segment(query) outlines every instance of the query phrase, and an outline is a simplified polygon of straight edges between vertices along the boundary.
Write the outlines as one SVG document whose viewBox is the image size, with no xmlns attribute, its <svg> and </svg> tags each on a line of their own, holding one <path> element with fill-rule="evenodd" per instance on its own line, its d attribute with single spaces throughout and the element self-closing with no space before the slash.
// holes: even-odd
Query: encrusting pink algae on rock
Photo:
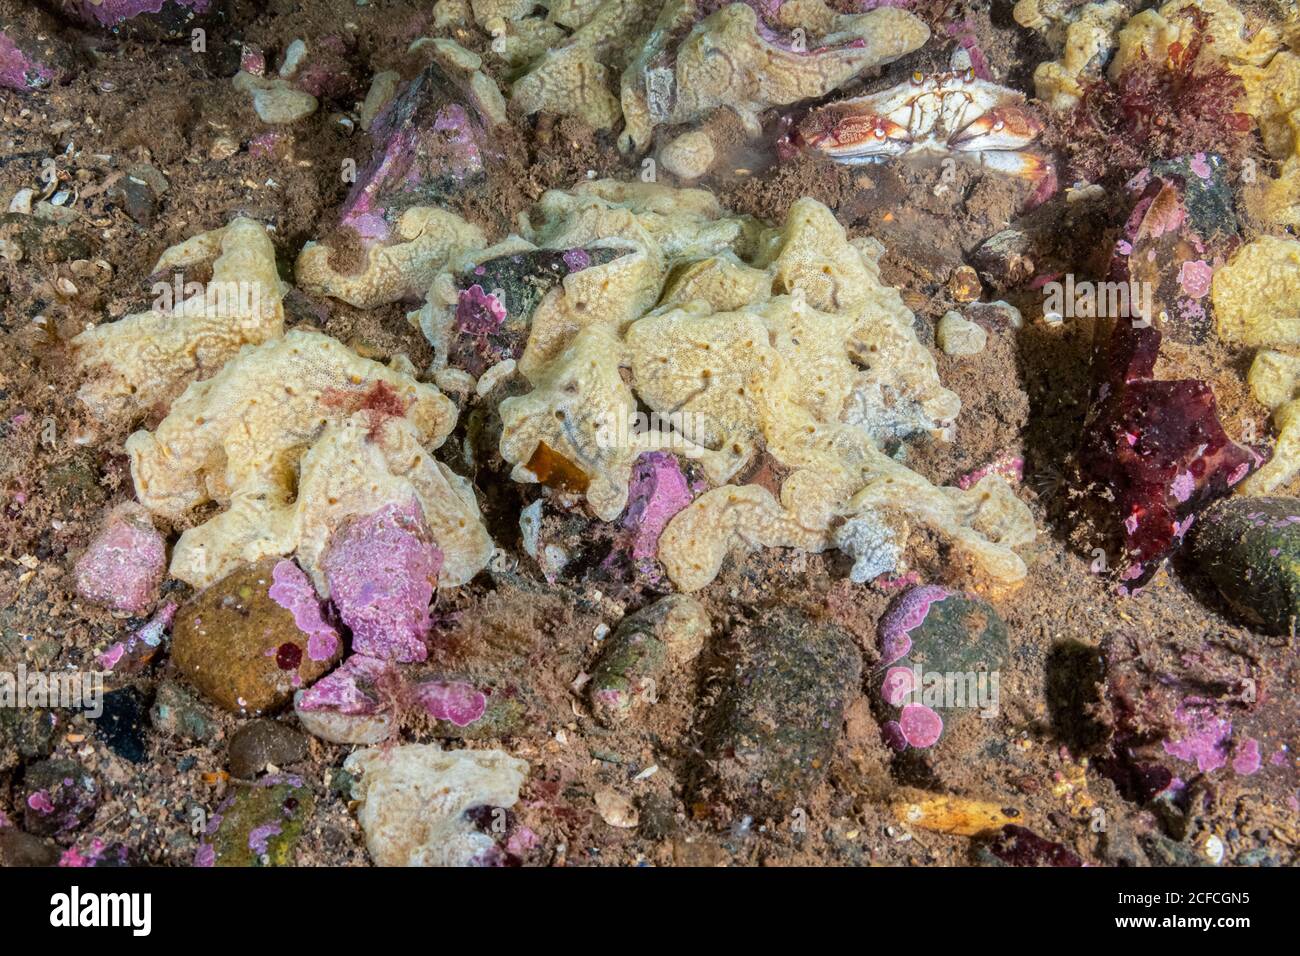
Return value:
<svg viewBox="0 0 1300 956">
<path fill-rule="evenodd" d="M 428 653 L 424 640 L 431 626 L 428 610 L 442 563 L 442 553 L 432 544 L 417 501 L 400 505 L 389 505 L 369 515 L 351 519 L 333 534 L 322 563 L 332 599 L 342 620 L 352 630 L 353 650 L 358 654 L 404 663 L 423 661 Z"/>
<path fill-rule="evenodd" d="M 292 613 L 295 623 L 301 631 L 308 635 L 307 654 L 312 661 L 326 661 L 336 657 L 340 648 L 340 639 L 336 630 L 324 620 L 321 611 L 320 599 L 306 574 L 292 560 L 284 559 L 276 564 L 272 571 L 273 583 L 267 593 L 270 598 Z"/>
<path fill-rule="evenodd" d="M 102 529 L 75 565 L 76 592 L 84 599 L 116 610 L 135 614 L 147 610 L 157 598 L 158 589 L 162 582 L 166 560 L 166 545 L 162 536 L 154 527 L 147 512 L 139 505 L 132 502 L 118 507 L 109 514 Z"/>
</svg>

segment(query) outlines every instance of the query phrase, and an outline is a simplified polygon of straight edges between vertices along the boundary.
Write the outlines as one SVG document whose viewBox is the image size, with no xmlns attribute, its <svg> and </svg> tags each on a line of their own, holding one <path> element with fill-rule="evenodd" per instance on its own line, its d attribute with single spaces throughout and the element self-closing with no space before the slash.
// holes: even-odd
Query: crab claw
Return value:
<svg viewBox="0 0 1300 956">
<path fill-rule="evenodd" d="M 977 157 L 984 167 L 1022 179 L 1034 185 L 1034 191 L 1025 202 L 1024 209 L 1028 211 L 1040 205 L 1056 192 L 1059 184 L 1054 165 L 1042 156 L 1029 152 L 991 151 L 972 154 Z"/>
<path fill-rule="evenodd" d="M 797 139 L 804 147 L 823 154 L 838 162 L 850 164 L 871 162 L 882 157 L 906 152 L 911 145 L 912 139 L 908 128 L 877 114 L 860 112 L 856 113 L 832 107 L 812 113 L 798 128 Z"/>
<path fill-rule="evenodd" d="M 948 143 L 951 149 L 965 151 L 1002 150 L 1014 150 L 1023 148 L 1033 141 L 1043 130 L 1043 123 L 1028 109 L 1017 104 L 990 108 L 953 135 Z"/>
<path fill-rule="evenodd" d="M 1028 152 L 1000 151 L 989 151 L 974 154 L 984 167 L 1023 179 L 1035 181 L 1052 173 L 1052 165 L 1042 157 Z"/>
</svg>

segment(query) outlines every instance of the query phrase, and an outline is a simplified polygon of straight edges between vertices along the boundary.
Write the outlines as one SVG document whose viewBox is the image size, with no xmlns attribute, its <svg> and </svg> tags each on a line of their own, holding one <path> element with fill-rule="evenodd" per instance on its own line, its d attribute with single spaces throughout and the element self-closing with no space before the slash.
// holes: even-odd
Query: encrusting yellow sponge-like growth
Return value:
<svg viewBox="0 0 1300 956">
<path fill-rule="evenodd" d="M 1219 337 L 1232 344 L 1260 347 L 1247 377 L 1253 396 L 1272 411 L 1272 418 L 1278 437 L 1271 459 L 1239 485 L 1239 494 L 1264 495 L 1278 492 L 1300 472 L 1300 357 L 1283 351 L 1300 349 L 1300 241 L 1266 236 L 1251 241 L 1239 249 L 1214 276 L 1211 291 Z"/>
<path fill-rule="evenodd" d="M 282 285 L 277 273 L 274 247 L 261 224 L 239 217 L 226 227 L 198 235 L 165 251 L 152 272 L 162 280 L 166 305 L 86 330 L 71 340 L 75 356 L 89 377 L 78 393 L 79 399 L 99 418 L 170 403 L 191 382 L 215 373 L 245 345 L 265 342 L 283 335 Z M 180 301 L 173 301 L 171 273 L 211 262 L 211 280 Z"/>
<path fill-rule="evenodd" d="M 996 588 L 1015 586 L 1027 572 L 1013 549 L 1034 538 L 1031 515 L 1000 477 L 989 475 L 967 490 L 936 487 L 881 450 L 918 434 L 946 435 L 960 411 L 960 400 L 939 381 L 935 360 L 914 334 L 913 317 L 896 290 L 882 283 L 876 261 L 881 249 L 870 240 L 849 240 L 829 209 L 812 199 L 798 200 L 777 229 L 726 213 L 708 193 L 650 184 L 598 181 L 542 197 L 536 226 L 435 279 L 426 308 L 412 317 L 430 334 L 444 372 L 456 334 L 456 288 L 492 257 L 535 248 L 561 250 L 595 264 L 571 271 L 536 304 L 517 366 L 531 390 L 500 401 L 501 451 L 518 481 L 540 481 L 587 505 L 596 518 L 615 520 L 627 505 L 632 464 L 645 450 L 668 449 L 695 461 L 713 486 L 674 517 L 659 540 L 658 557 L 679 589 L 695 590 L 710 582 L 731 550 L 768 547 L 839 548 L 855 557 L 855 580 L 905 567 L 903 554 L 911 528 L 925 526 L 947 539 L 974 581 Z M 731 484 L 764 451 L 789 472 L 777 497 L 761 486 Z M 643 405 L 671 427 L 641 430 L 623 426 Z M 617 242 L 623 255 L 602 261 L 590 252 Z"/>
<path fill-rule="evenodd" d="M 137 431 L 125 443 L 139 501 L 153 513 L 178 521 L 196 507 L 215 500 L 224 510 L 183 534 L 173 550 L 171 574 L 199 588 L 215 582 L 239 566 L 265 557 L 295 554 L 322 594 L 329 593 L 318 564 L 332 530 L 350 516 L 367 514 L 390 502 L 417 499 L 444 560 L 439 586 L 449 587 L 464 582 L 486 564 L 493 547 L 468 484 L 430 457 L 427 450 L 440 446 L 455 424 L 456 408 L 436 387 L 415 381 L 407 361 L 385 366 L 357 355 L 329 335 L 296 329 L 278 340 L 246 347 L 212 378 L 192 383 L 153 432 Z"/>
</svg>

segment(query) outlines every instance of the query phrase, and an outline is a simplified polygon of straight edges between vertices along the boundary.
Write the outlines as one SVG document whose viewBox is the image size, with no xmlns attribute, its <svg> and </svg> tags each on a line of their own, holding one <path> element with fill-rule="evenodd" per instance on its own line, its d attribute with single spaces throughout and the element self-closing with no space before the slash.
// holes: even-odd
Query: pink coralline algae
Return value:
<svg viewBox="0 0 1300 956">
<path fill-rule="evenodd" d="M 905 703 L 917 690 L 915 672 L 907 667 L 893 667 L 888 670 L 881 688 L 882 696 L 891 707 L 901 707 L 897 719 L 884 722 L 881 730 L 886 743 L 899 752 L 911 747 L 926 748 L 932 746 L 943 733 L 943 721 L 939 714 L 921 703 Z M 924 622 L 931 605 L 950 596 L 950 592 L 938 586 L 929 585 L 916 587 L 902 595 L 881 620 L 878 627 L 882 665 L 892 664 L 908 655 L 912 648 L 911 631 Z"/>
<path fill-rule="evenodd" d="M 673 517 L 691 503 L 700 488 L 688 478 L 676 456 L 667 451 L 644 452 L 635 460 L 629 485 L 628 504 L 619 522 L 619 529 L 614 538 L 612 549 L 602 563 L 602 570 L 619 579 L 639 577 L 647 584 L 658 587 L 666 580 L 657 559 L 659 537 Z"/>
<path fill-rule="evenodd" d="M 943 731 L 943 721 L 939 714 L 929 707 L 922 704 L 910 703 L 902 708 L 898 721 L 899 732 L 908 745 L 918 748 L 928 748 L 937 742 Z"/>
<path fill-rule="evenodd" d="M 143 625 L 128 636 L 126 640 L 114 643 L 98 656 L 100 668 L 107 672 L 131 673 L 148 664 L 162 646 L 178 607 L 175 602 L 168 602 Z"/>
<path fill-rule="evenodd" d="M 334 671 L 318 681 L 305 693 L 297 705 L 300 709 L 310 711 L 330 711 L 351 716 L 370 716 L 384 709 L 383 697 L 395 696 L 394 689 L 401 680 L 395 669 L 387 662 L 360 655 L 353 655 Z"/>
<path fill-rule="evenodd" d="M 989 474 L 993 474 L 1003 478 L 1011 485 L 1019 484 L 1023 477 L 1024 461 L 1022 457 L 1008 453 L 1004 453 L 987 464 L 959 477 L 958 485 L 963 491 L 972 487 Z"/>
<path fill-rule="evenodd" d="M 435 720 L 446 720 L 458 727 L 465 727 L 480 719 L 487 710 L 487 696 L 468 683 L 458 682 L 428 681 L 415 686 L 414 699 Z"/>
<path fill-rule="evenodd" d="M 136 503 L 127 503 L 111 511 L 103 528 L 76 564 L 74 571 L 76 591 L 83 599 L 119 611 L 137 614 L 148 609 L 155 602 L 164 574 L 166 559 L 165 541 L 153 525 L 146 511 Z"/>
<path fill-rule="evenodd" d="M 676 457 L 668 452 L 649 452 L 641 455 L 635 462 L 629 488 L 629 503 L 622 519 L 623 527 L 632 532 L 631 556 L 638 564 L 652 560 L 656 557 L 659 538 L 670 520 L 693 501 L 694 495 Z"/>
<path fill-rule="evenodd" d="M 6 88 L 20 92 L 43 89 L 55 82 L 60 71 L 44 57 L 39 44 L 33 42 L 19 25 L 9 23 L 0 16 L 0 88 Z"/>
<path fill-rule="evenodd" d="M 273 583 L 268 590 L 268 596 L 278 604 L 291 612 L 299 629 L 308 635 L 307 652 L 312 661 L 328 661 L 338 652 L 340 639 L 336 630 L 323 619 L 320 600 L 309 578 L 293 561 L 285 559 L 277 563 L 273 569 Z"/>
<path fill-rule="evenodd" d="M 66 0 L 60 4 L 60 11 L 87 24 L 111 29 L 142 15 L 166 14 L 170 15 L 201 14 L 207 13 L 216 6 L 215 0 Z"/>
<path fill-rule="evenodd" d="M 442 204 L 448 196 L 485 171 L 485 161 L 496 156 L 487 132 L 489 124 L 475 107 L 472 95 L 436 64 L 431 65 L 405 87 L 375 121 L 369 133 L 376 146 L 374 157 L 358 178 L 343 207 L 342 225 L 354 229 L 366 243 L 386 241 L 390 236 L 393 224 L 409 206 Z"/>
<path fill-rule="evenodd" d="M 1183 735 L 1177 740 L 1167 740 L 1162 743 L 1166 753 L 1184 761 L 1194 762 L 1201 773 L 1207 773 L 1227 765 L 1232 726 L 1231 721 L 1220 716 L 1216 709 L 1207 707 L 1190 707 L 1185 704 L 1175 710 L 1174 717 L 1182 726 Z"/>
<path fill-rule="evenodd" d="M 910 632 L 924 622 L 931 605 L 950 596 L 951 592 L 937 585 L 925 585 L 911 589 L 899 598 L 881 620 L 878 627 L 882 665 L 889 665 L 908 654 L 912 647 Z"/>
<path fill-rule="evenodd" d="M 1232 768 L 1237 774 L 1248 776 L 1257 772 L 1262 765 L 1262 761 L 1258 741 L 1254 738 L 1247 738 L 1238 747 L 1232 759 Z"/>
<path fill-rule="evenodd" d="M 108 868 L 132 866 L 132 855 L 129 847 L 121 843 L 107 843 L 102 839 L 95 836 L 84 849 L 74 846 L 69 848 L 62 853 L 57 865 L 61 868 Z"/>
<path fill-rule="evenodd" d="M 300 712 L 337 714 L 343 717 L 367 718 L 382 715 L 408 718 L 421 714 L 436 721 L 445 721 L 457 728 L 466 728 L 480 721 L 488 711 L 488 695 L 468 682 L 456 680 L 432 679 L 417 680 L 395 664 L 360 655 L 353 655 L 340 667 L 307 690 L 297 702 L 296 707 Z"/>
<path fill-rule="evenodd" d="M 432 544 L 418 502 L 389 505 L 369 515 L 353 518 L 333 534 L 322 563 L 332 600 L 343 622 L 351 629 L 353 652 L 375 658 L 404 663 L 422 661 L 428 656 L 425 640 L 431 625 L 428 609 L 442 563 L 442 553 Z"/>
<path fill-rule="evenodd" d="M 1169 321 L 1161 327 L 1156 316 L 1186 317 L 1186 293 L 1179 282 L 1189 274 L 1188 249 L 1196 255 L 1189 272 L 1194 276 L 1205 257 L 1217 262 L 1234 240 L 1236 224 L 1221 173 L 1208 181 L 1190 171 L 1186 161 L 1161 164 L 1135 178 L 1131 186 L 1138 197 L 1111 264 L 1112 281 L 1154 289 L 1151 314 L 1116 316 L 1107 351 L 1100 364 L 1105 373 L 1085 429 L 1079 458 L 1085 476 L 1110 490 L 1125 534 L 1120 593 L 1128 594 L 1147 582 L 1169 554 L 1180 546 L 1198 511 L 1225 495 L 1262 462 L 1255 452 L 1232 441 L 1221 426 L 1214 392 L 1206 381 L 1153 378 L 1163 336 L 1169 334 L 1181 341 L 1198 341 L 1205 329 Z M 1219 157 L 1200 157 L 1219 170 Z"/>
<path fill-rule="evenodd" d="M 474 336 L 485 336 L 497 332 L 506 319 L 507 311 L 495 296 L 483 290 L 482 286 L 476 283 L 459 293 L 456 311 L 456 328 L 459 333 Z"/>
</svg>

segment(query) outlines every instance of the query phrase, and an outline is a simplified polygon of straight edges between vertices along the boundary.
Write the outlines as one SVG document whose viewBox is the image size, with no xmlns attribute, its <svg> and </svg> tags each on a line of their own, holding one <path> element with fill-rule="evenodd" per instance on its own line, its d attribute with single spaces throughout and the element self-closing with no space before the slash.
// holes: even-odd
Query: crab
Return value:
<svg viewBox="0 0 1300 956">
<path fill-rule="evenodd" d="M 890 157 L 936 155 L 977 162 L 987 168 L 1039 183 L 1051 175 L 1051 163 L 1027 149 L 1043 130 L 1043 124 L 1026 105 L 1022 93 L 976 77 L 970 66 L 936 74 L 914 73 L 910 79 L 887 90 L 830 104 L 813 110 L 798 127 L 796 140 L 804 147 L 847 165 L 881 162 Z"/>
</svg>

